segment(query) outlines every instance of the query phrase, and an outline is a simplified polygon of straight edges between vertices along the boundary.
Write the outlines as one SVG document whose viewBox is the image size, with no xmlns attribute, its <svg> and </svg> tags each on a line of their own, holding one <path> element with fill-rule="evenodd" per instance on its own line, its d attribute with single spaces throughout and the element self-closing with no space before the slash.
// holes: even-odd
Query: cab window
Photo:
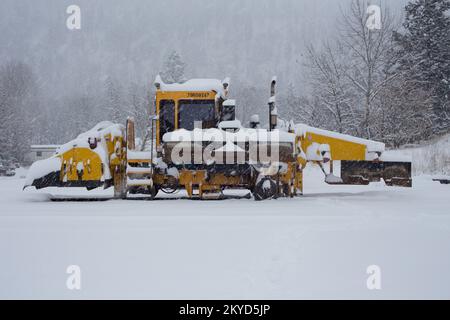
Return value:
<svg viewBox="0 0 450 320">
<path fill-rule="evenodd" d="M 172 100 L 161 100 L 160 103 L 159 112 L 160 134 L 161 139 L 165 133 L 171 132 L 175 130 L 175 102 Z"/>
<path fill-rule="evenodd" d="M 178 128 L 183 129 L 189 130 L 193 130 L 195 126 L 195 122 L 202 122 L 202 128 L 211 128 L 215 126 L 215 100 L 180 100 L 178 108 Z"/>
</svg>

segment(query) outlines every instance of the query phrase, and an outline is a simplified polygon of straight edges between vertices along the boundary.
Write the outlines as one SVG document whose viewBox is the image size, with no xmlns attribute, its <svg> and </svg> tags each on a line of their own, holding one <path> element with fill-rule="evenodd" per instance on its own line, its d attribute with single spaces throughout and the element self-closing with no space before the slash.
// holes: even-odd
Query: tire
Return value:
<svg viewBox="0 0 450 320">
<path fill-rule="evenodd" d="M 277 192 L 277 185 L 275 181 L 269 177 L 265 177 L 260 180 L 256 185 L 253 191 L 254 198 L 256 201 L 260 201 L 274 198 L 276 196 Z"/>
</svg>

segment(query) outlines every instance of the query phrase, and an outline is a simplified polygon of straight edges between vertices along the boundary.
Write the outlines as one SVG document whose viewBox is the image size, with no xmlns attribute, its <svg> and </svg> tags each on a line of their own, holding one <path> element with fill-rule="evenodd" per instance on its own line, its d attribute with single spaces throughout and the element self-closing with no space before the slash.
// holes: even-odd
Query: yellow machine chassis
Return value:
<svg viewBox="0 0 450 320">
<path fill-rule="evenodd" d="M 282 172 L 242 174 L 228 174 L 229 166 L 224 171 L 203 169 L 201 165 L 193 168 L 177 167 L 177 177 L 172 176 L 166 171 L 157 169 L 153 161 L 163 156 L 164 146 L 163 138 L 160 134 L 161 100 L 170 100 L 174 102 L 174 128 L 178 129 L 179 100 L 214 100 L 217 116 L 224 100 L 216 91 L 163 91 L 158 88 L 155 99 L 156 125 L 154 137 L 155 144 L 152 155 L 136 152 L 134 142 L 135 136 L 133 119 L 128 119 L 126 129 L 121 136 L 103 135 L 98 142 L 105 146 L 106 158 L 102 159 L 94 148 L 75 146 L 56 156 L 61 159 L 61 170 L 39 179 L 33 185 L 39 188 L 50 186 L 82 186 L 93 188 L 102 185 L 106 187 L 113 185 L 116 197 L 125 198 L 128 192 L 148 190 L 154 197 L 159 189 L 166 190 L 172 188 L 186 189 L 188 197 L 203 197 L 207 194 L 221 193 L 225 189 L 248 189 L 253 192 L 262 179 L 269 179 L 276 189 L 276 194 L 291 197 L 303 193 L 303 171 L 309 161 L 319 165 L 326 176 L 333 175 L 333 161 L 343 161 L 345 169 L 342 184 L 366 184 L 372 181 L 379 181 L 382 177 L 388 185 L 411 186 L 411 163 L 397 163 L 384 164 L 367 149 L 369 141 L 312 128 L 296 133 L 295 129 L 290 132 L 295 138 L 291 160 L 287 161 Z M 105 166 L 109 166 L 110 177 L 105 178 Z M 323 165 L 329 162 L 330 173 L 326 172 Z M 128 150 L 133 152 L 132 158 Z M 253 166 L 246 164 L 253 170 Z"/>
</svg>

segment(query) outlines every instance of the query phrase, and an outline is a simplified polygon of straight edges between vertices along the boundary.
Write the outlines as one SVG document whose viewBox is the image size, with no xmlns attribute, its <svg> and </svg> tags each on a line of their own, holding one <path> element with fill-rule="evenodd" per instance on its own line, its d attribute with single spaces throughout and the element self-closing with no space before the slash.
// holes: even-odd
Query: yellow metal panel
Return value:
<svg viewBox="0 0 450 320">
<path fill-rule="evenodd" d="M 332 137 L 316 134 L 317 133 L 306 132 L 305 136 L 303 137 L 301 142 L 302 148 L 305 152 L 310 145 L 314 143 L 322 144 L 326 144 L 330 146 L 332 160 L 350 160 L 361 161 L 366 160 L 366 147 L 365 145 Z"/>
<path fill-rule="evenodd" d="M 61 155 L 63 165 L 63 169 L 64 169 L 64 163 L 66 166 L 67 181 L 80 181 L 78 174 L 77 169 L 78 162 L 83 164 L 83 173 L 81 181 L 100 181 L 103 174 L 102 171 L 102 162 L 98 154 L 87 148 L 79 148 L 75 147 Z M 62 170 L 61 173 L 61 179 L 64 179 L 64 170 Z"/>
</svg>

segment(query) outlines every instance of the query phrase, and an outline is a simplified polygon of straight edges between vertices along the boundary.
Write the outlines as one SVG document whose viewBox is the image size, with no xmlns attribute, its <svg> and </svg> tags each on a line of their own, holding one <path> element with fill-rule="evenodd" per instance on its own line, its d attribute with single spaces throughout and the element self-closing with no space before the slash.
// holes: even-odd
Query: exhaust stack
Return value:
<svg viewBox="0 0 450 320">
<path fill-rule="evenodd" d="M 278 119 L 278 115 L 276 105 L 276 86 L 277 78 L 274 76 L 272 79 L 271 83 L 270 98 L 268 103 L 269 105 L 269 129 L 270 131 L 274 130 L 277 126 Z"/>
</svg>

